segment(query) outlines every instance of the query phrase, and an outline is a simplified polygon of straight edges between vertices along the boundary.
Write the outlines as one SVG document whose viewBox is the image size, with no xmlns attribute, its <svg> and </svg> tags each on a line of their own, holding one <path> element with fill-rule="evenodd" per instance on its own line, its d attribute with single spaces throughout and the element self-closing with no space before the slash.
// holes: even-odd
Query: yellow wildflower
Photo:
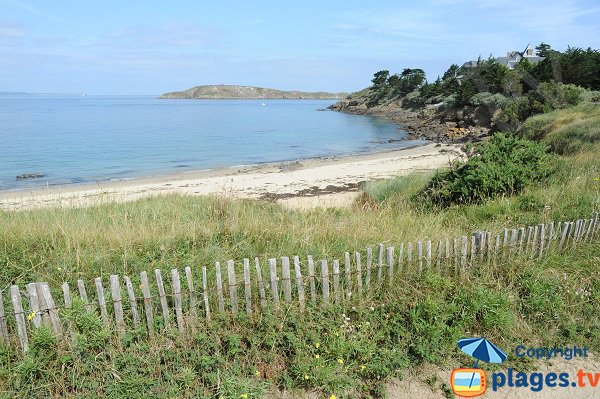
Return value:
<svg viewBox="0 0 600 399">
<path fill-rule="evenodd" d="M 367 368 L 366 367 L 365 365 L 361 365 L 361 371 L 363 371 Z"/>
<path fill-rule="evenodd" d="M 319 359 L 320 357 L 320 355 L 318 354 L 316 354 L 314 355 L 315 359 Z"/>
<path fill-rule="evenodd" d="M 337 362 L 340 364 L 344 364 L 344 360 L 340 358 L 336 360 L 338 361 Z"/>
<path fill-rule="evenodd" d="M 308 380 L 311 378 L 309 376 L 305 374 L 304 376 L 304 380 Z"/>
<path fill-rule="evenodd" d="M 337 399 L 337 397 L 336 396 L 332 394 L 329 398 L 330 399 Z"/>
<path fill-rule="evenodd" d="M 258 377 L 260 377 L 261 374 L 259 370 L 258 369 L 255 371 L 255 375 Z"/>
<path fill-rule="evenodd" d="M 314 344 L 316 345 L 315 346 L 317 349 L 320 348 L 320 343 L 318 342 Z"/>
<path fill-rule="evenodd" d="M 240 395 L 240 398 L 243 399 L 248 399 L 248 394 L 244 393 Z"/>
<path fill-rule="evenodd" d="M 27 319 L 30 321 L 34 318 L 36 314 L 35 311 L 33 311 L 27 315 Z"/>
</svg>

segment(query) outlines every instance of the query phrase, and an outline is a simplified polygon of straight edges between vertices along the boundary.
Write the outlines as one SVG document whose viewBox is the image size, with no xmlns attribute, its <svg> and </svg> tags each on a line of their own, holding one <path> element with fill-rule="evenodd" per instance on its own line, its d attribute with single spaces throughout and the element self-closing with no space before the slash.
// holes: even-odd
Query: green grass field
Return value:
<svg viewBox="0 0 600 399">
<path fill-rule="evenodd" d="M 80 303 L 62 316 L 74 332 L 69 344 L 58 344 L 47 330 L 41 328 L 31 340 L 31 350 L 24 358 L 14 348 L 0 347 L 0 397 L 219 398 L 259 398 L 278 390 L 315 390 L 319 397 L 355 398 L 384 397 L 385 380 L 401 375 L 408 366 L 425 362 L 439 364 L 455 359 L 470 363 L 455 347 L 459 337 L 484 335 L 507 349 L 518 343 L 541 345 L 586 344 L 594 351 L 600 350 L 600 245 L 598 241 L 561 255 L 552 255 L 539 262 L 523 259 L 491 267 L 477 278 L 442 277 L 433 273 L 406 276 L 402 283 L 359 299 L 353 306 L 332 306 L 327 309 L 310 309 L 303 315 L 290 308 L 281 313 L 266 313 L 253 320 L 241 315 L 232 321 L 227 317 L 218 317 L 210 323 L 202 323 L 197 334 L 184 337 L 169 331 L 149 342 L 142 330 L 128 332 L 119 349 L 110 333 L 103 329 L 98 316 L 85 312 Z M 468 235 L 478 229 L 498 233 L 505 227 L 588 217 L 600 207 L 600 146 L 587 143 L 584 151 L 567 156 L 561 170 L 548 181 L 531 186 L 517 196 L 497 198 L 478 205 L 457 206 L 441 210 L 424 210 L 410 198 L 428 182 L 428 175 L 416 175 L 367 184 L 363 194 L 352 209 L 292 211 L 275 204 L 218 198 L 169 196 L 128 203 L 77 209 L 52 209 L 18 212 L 0 212 L 0 279 L 4 293 L 9 285 L 48 280 L 53 287 L 82 278 L 90 283 L 94 277 L 115 274 L 134 275 L 143 270 L 181 268 L 246 257 L 312 256 L 342 259 L 344 251 L 362 250 L 369 245 Z M 531 366 L 510 360 L 515 367 Z"/>
</svg>

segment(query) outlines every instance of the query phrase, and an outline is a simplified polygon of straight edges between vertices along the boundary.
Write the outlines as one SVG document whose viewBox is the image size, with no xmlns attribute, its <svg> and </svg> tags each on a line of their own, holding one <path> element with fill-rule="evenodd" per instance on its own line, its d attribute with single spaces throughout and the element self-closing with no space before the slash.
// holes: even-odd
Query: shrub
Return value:
<svg viewBox="0 0 600 399">
<path fill-rule="evenodd" d="M 468 160 L 463 163 L 457 162 L 452 169 L 438 172 L 421 192 L 417 196 L 417 201 L 437 206 L 449 206 L 455 204 L 478 203 L 501 194 L 516 194 L 523 190 L 526 186 L 543 179 L 550 175 L 556 168 L 555 158 L 549 154 L 545 145 L 512 136 L 497 133 L 493 138 L 476 146 Z"/>
</svg>

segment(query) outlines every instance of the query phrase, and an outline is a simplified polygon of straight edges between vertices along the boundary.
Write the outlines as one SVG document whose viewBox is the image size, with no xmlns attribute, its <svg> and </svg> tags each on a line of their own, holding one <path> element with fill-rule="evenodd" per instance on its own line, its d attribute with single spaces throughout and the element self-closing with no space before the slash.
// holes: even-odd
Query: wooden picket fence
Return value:
<svg viewBox="0 0 600 399">
<path fill-rule="evenodd" d="M 243 259 L 241 270 L 232 259 L 226 262 L 226 281 L 223 280 L 221 264 L 217 261 L 211 271 L 205 266 L 201 267 L 200 288 L 196 288 L 197 279 L 191 267 L 185 267 L 185 284 L 183 288 L 178 268 L 171 270 L 169 291 L 160 269 L 154 270 L 153 285 L 146 271 L 141 272 L 138 280 L 134 282 L 129 276 L 111 275 L 109 279 L 110 296 L 106 294 L 102 276 L 94 280 L 95 296 L 89 296 L 84 280 L 76 280 L 77 294 L 90 312 L 98 312 L 104 325 L 114 331 L 120 340 L 130 328 L 145 328 L 149 337 L 157 333 L 157 325 L 164 329 L 177 328 L 181 334 L 190 329 L 194 331 L 203 320 L 210 320 L 213 312 L 236 314 L 243 311 L 249 314 L 279 309 L 283 306 L 293 306 L 304 312 L 308 304 L 312 312 L 331 303 L 350 303 L 353 295 L 361 295 L 393 283 L 397 274 L 420 273 L 425 271 L 466 276 L 484 270 L 487 265 L 510 261 L 516 257 L 538 259 L 550 253 L 567 251 L 596 239 L 599 231 L 598 211 L 589 219 L 508 229 L 497 235 L 482 231 L 452 239 L 401 243 L 398 247 L 378 245 L 375 253 L 370 247 L 364 252 L 345 252 L 343 268 L 339 260 L 316 262 L 309 254 L 305 262 L 298 257 L 267 260 L 268 278 L 264 280 L 263 265 L 257 257 L 252 268 L 250 259 Z M 58 337 L 68 337 L 67 325 L 60 319 L 61 310 L 72 306 L 72 292 L 68 282 L 61 284 L 62 300 L 60 304 L 54 300 L 53 291 L 46 281 L 27 284 L 24 291 L 17 285 L 10 286 L 10 301 L 4 302 L 4 293 L 0 290 L 0 339 L 7 345 L 18 346 L 23 352 L 27 351 L 32 330 L 43 325 L 49 326 Z M 162 318 L 162 323 L 155 323 L 155 318 Z"/>
</svg>

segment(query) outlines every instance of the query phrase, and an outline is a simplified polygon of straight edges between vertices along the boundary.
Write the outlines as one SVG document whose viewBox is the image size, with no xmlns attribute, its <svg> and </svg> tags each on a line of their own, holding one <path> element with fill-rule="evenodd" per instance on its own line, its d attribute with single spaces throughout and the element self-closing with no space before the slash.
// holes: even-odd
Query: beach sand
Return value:
<svg viewBox="0 0 600 399">
<path fill-rule="evenodd" d="M 362 182 L 383 179 L 418 171 L 434 169 L 447 164 L 461 154 L 458 145 L 429 144 L 424 146 L 379 153 L 309 159 L 289 162 L 181 173 L 174 175 L 149 178 L 141 178 L 124 181 L 107 181 L 76 185 L 75 184 L 30 190 L 0 191 L 0 208 L 4 210 L 23 210 L 50 207 L 77 207 L 136 200 L 147 197 L 175 193 L 183 195 L 217 195 L 236 198 L 252 198 L 277 201 L 288 207 L 299 209 L 346 206 L 352 203 Z"/>
</svg>

